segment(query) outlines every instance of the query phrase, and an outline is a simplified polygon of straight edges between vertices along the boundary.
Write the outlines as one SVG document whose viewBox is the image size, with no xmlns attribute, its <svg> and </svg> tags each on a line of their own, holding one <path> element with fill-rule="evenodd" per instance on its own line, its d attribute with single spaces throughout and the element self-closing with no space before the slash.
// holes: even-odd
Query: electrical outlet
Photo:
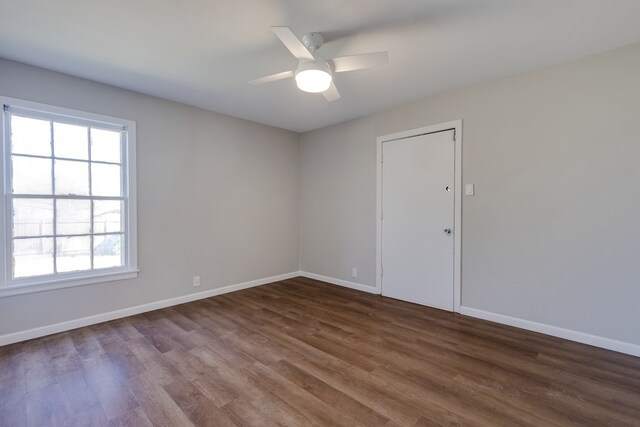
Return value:
<svg viewBox="0 0 640 427">
<path fill-rule="evenodd" d="M 355 278 L 358 276 L 358 272 L 356 267 L 353 267 L 352 270 L 352 277 Z"/>
<path fill-rule="evenodd" d="M 194 276 L 193 279 L 193 286 L 196 287 L 200 286 L 200 276 Z"/>
</svg>

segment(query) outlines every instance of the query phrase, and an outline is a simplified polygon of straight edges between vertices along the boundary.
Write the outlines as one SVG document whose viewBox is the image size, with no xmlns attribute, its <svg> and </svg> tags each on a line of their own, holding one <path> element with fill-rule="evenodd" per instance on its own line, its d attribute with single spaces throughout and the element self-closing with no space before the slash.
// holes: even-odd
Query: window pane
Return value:
<svg viewBox="0 0 640 427">
<path fill-rule="evenodd" d="M 87 234 L 91 232 L 90 207 L 90 200 L 72 200 L 58 199 L 56 203 L 56 235 L 79 234 Z"/>
<path fill-rule="evenodd" d="M 13 199 L 13 236 L 32 236 L 53 235 L 53 199 Z"/>
<path fill-rule="evenodd" d="M 91 153 L 92 160 L 99 161 L 103 161 L 117 163 L 121 163 L 121 132 L 111 131 L 92 128 L 91 131 Z"/>
<path fill-rule="evenodd" d="M 123 221 L 122 218 L 123 210 L 121 201 L 112 201 L 108 200 L 104 201 L 100 200 L 96 200 L 94 203 L 94 233 L 120 232 L 123 231 L 122 226 Z"/>
<path fill-rule="evenodd" d="M 91 163 L 92 171 L 92 195 L 97 196 L 121 196 L 121 167 L 117 165 L 101 164 Z"/>
<path fill-rule="evenodd" d="M 88 160 L 88 128 L 84 126 L 79 126 L 54 122 L 53 126 L 54 134 L 54 153 L 55 157 L 60 157 L 78 159 Z"/>
<path fill-rule="evenodd" d="M 12 156 L 12 185 L 14 194 L 52 194 L 51 159 L 34 158 L 17 156 Z"/>
<path fill-rule="evenodd" d="M 55 190 L 57 195 L 89 195 L 89 187 L 88 162 L 71 161 L 59 160 L 55 160 Z"/>
<path fill-rule="evenodd" d="M 51 156 L 51 130 L 49 121 L 16 116 L 11 115 L 11 131 L 12 153 L 46 156 Z"/>
<path fill-rule="evenodd" d="M 111 235 L 94 236 L 94 268 L 102 268 L 122 266 L 124 250 L 123 246 L 124 240 L 122 234 L 113 234 Z"/>
<path fill-rule="evenodd" d="M 23 239 L 13 240 L 13 262 L 14 266 L 13 271 L 14 278 L 26 277 L 44 275 L 53 273 L 53 238 L 31 238 L 29 239 Z"/>
<path fill-rule="evenodd" d="M 88 270 L 91 268 L 90 253 L 90 236 L 79 236 L 77 237 L 60 237 L 56 238 L 57 249 L 57 255 L 56 260 L 58 272 L 65 272 L 83 270 Z"/>
</svg>

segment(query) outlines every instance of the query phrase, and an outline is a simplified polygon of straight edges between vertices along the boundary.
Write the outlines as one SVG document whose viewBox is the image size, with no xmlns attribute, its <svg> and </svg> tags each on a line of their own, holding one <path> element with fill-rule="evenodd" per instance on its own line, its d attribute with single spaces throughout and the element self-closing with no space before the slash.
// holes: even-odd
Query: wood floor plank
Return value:
<svg viewBox="0 0 640 427">
<path fill-rule="evenodd" d="M 127 384 L 128 377 L 126 372 L 120 372 L 116 365 L 112 364 L 108 356 L 101 354 L 93 358 L 83 360 L 83 370 L 87 383 L 97 395 L 103 410 L 109 420 L 119 418 L 138 406 L 138 403 L 128 389 Z"/>
<path fill-rule="evenodd" d="M 223 407 L 223 409 L 231 421 L 238 426 L 273 426 L 278 425 L 275 421 L 267 417 L 266 414 L 262 413 L 256 409 L 256 407 L 245 401 L 240 399 L 235 399 Z"/>
<path fill-rule="evenodd" d="M 200 426 L 204 425 L 211 426 L 233 426 L 235 425 L 226 412 L 221 409 L 217 406 L 208 398 L 191 382 L 187 380 L 177 380 L 163 387 L 180 408 L 188 417 L 194 425 Z"/>
<path fill-rule="evenodd" d="M 0 424 L 7 427 L 21 426 L 24 425 L 27 418 L 26 392 L 23 386 L 20 385 L 15 387 L 7 387 L 0 389 Z"/>
<path fill-rule="evenodd" d="M 487 426 L 640 426 L 640 359 L 558 338 L 334 286 L 306 278 L 295 278 L 7 346 L 0 348 L 0 426 L 149 426 L 270 425 L 419 426 L 468 425 Z"/>
<path fill-rule="evenodd" d="M 190 353 L 178 350 L 173 350 L 164 354 L 164 357 L 178 369 L 184 378 L 190 381 L 208 397 L 212 401 L 219 407 L 223 406 L 232 400 L 238 397 L 237 391 L 220 376 L 216 371 L 211 369 Z"/>
<path fill-rule="evenodd" d="M 191 423 L 188 417 L 177 402 L 171 397 L 163 387 L 156 383 L 152 373 L 145 373 L 136 377 L 134 381 L 128 381 L 128 388 L 136 400 L 146 416 L 154 426 L 190 426 Z"/>
<path fill-rule="evenodd" d="M 303 371 L 285 360 L 283 360 L 272 366 L 272 369 L 298 386 L 314 396 L 323 401 L 337 412 L 346 414 L 353 419 L 355 425 L 371 426 L 372 425 L 384 425 L 388 420 L 387 418 L 352 398 L 348 395 L 334 388 L 310 374 Z"/>
<path fill-rule="evenodd" d="M 81 368 L 76 370 L 57 376 L 57 384 L 62 392 L 62 399 L 68 412 L 74 418 L 80 414 L 94 414 L 96 417 L 85 417 L 88 418 L 105 419 L 98 393 L 87 383 L 83 369 Z"/>
<path fill-rule="evenodd" d="M 62 395 L 63 391 L 58 384 L 54 383 L 31 390 L 24 397 L 27 408 L 27 416 L 24 425 L 37 427 L 41 426 L 58 425 L 63 425 L 73 417 L 69 412 Z"/>
<path fill-rule="evenodd" d="M 144 412 L 141 407 L 136 407 L 127 411 L 120 416 L 108 422 L 107 425 L 109 427 L 153 427 L 152 423 Z"/>
</svg>

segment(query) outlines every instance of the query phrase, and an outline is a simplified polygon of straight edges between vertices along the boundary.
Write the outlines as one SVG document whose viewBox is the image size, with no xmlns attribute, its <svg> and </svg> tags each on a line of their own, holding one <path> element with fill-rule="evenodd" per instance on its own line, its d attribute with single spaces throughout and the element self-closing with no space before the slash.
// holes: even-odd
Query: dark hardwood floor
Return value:
<svg viewBox="0 0 640 427">
<path fill-rule="evenodd" d="M 297 278 L 0 348 L 0 426 L 125 425 L 291 425 L 398 426 L 467 425 L 506 426 L 589 425 L 593 426 L 640 425 L 640 359 L 555 338 L 346 289 L 303 278 Z"/>
</svg>

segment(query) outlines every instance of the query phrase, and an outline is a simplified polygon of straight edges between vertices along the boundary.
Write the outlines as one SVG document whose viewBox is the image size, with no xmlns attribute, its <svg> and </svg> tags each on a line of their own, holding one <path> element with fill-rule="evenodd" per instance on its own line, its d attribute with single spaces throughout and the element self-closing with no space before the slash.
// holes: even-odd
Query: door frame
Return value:
<svg viewBox="0 0 640 427">
<path fill-rule="evenodd" d="M 409 130 L 377 137 L 376 204 L 376 288 L 378 293 L 382 294 L 382 159 L 382 143 L 450 130 L 454 131 L 455 138 L 454 187 L 454 253 L 453 276 L 454 280 L 453 305 L 455 313 L 459 313 L 461 304 L 461 266 L 462 216 L 462 119 L 452 121 Z"/>
</svg>

